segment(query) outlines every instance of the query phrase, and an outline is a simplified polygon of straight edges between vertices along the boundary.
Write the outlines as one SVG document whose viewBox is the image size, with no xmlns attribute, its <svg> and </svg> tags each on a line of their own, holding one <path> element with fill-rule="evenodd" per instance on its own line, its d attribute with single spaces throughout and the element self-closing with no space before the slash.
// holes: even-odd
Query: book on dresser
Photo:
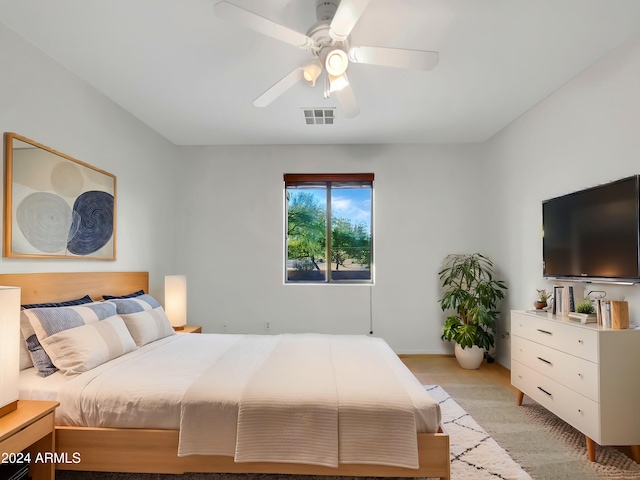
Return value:
<svg viewBox="0 0 640 480">
<path fill-rule="evenodd" d="M 617 329 L 625 329 L 629 328 L 629 315 L 628 302 L 624 301 L 607 300 L 599 299 L 598 298 L 596 308 L 596 316 L 598 325 L 600 325 L 606 328 Z"/>
<path fill-rule="evenodd" d="M 570 312 L 568 315 L 570 319 L 574 319 L 579 321 L 584 324 L 589 323 L 597 323 L 597 318 L 596 314 L 589 314 L 573 312 Z"/>
<path fill-rule="evenodd" d="M 552 313 L 558 315 L 563 315 L 563 309 L 564 301 L 563 303 L 564 295 L 564 287 L 557 285 L 552 288 L 553 290 L 554 304 Z"/>
</svg>

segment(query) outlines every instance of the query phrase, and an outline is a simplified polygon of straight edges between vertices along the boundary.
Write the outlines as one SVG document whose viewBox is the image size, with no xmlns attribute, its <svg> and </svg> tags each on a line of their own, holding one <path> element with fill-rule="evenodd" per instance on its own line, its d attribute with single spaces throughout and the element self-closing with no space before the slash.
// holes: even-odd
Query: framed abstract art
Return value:
<svg viewBox="0 0 640 480">
<path fill-rule="evenodd" d="M 115 176 L 15 133 L 5 133 L 5 189 L 4 218 L 4 246 L 3 253 L 5 257 L 60 258 L 116 260 L 116 180 Z"/>
</svg>

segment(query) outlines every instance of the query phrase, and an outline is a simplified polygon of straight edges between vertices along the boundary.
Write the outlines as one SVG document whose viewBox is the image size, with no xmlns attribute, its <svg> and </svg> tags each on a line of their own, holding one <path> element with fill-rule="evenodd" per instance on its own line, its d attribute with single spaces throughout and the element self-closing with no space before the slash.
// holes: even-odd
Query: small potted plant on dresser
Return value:
<svg viewBox="0 0 640 480">
<path fill-rule="evenodd" d="M 455 342 L 455 354 L 461 368 L 476 369 L 481 365 L 485 351 L 493 347 L 495 325 L 498 313 L 496 309 L 498 301 L 504 298 L 504 292 L 507 288 L 504 281 L 494 279 L 493 264 L 489 258 L 478 253 L 472 254 L 451 254 L 446 257 L 442 269 L 439 273 L 443 294 L 439 302 L 443 311 L 451 310 L 453 313 L 447 317 L 441 339 Z"/>
<path fill-rule="evenodd" d="M 537 293 L 538 297 L 534 304 L 536 310 L 541 310 L 547 307 L 547 302 L 550 296 L 550 294 L 545 290 L 547 289 L 537 289 Z"/>
<path fill-rule="evenodd" d="M 590 298 L 585 297 L 576 304 L 575 311 L 568 314 L 569 318 L 576 320 L 580 320 L 582 324 L 583 323 L 597 323 L 597 316 L 593 305 Z"/>
</svg>

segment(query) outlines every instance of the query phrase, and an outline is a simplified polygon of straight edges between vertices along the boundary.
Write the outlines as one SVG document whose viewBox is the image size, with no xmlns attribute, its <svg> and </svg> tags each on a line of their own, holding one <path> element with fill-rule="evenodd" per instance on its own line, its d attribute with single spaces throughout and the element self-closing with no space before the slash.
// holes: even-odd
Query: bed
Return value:
<svg viewBox="0 0 640 480">
<path fill-rule="evenodd" d="M 60 374 L 47 377 L 44 383 L 63 385 L 65 393 L 57 393 L 62 399 L 56 430 L 56 451 L 61 452 L 78 452 L 82 460 L 77 464 L 59 464 L 57 469 L 153 473 L 217 472 L 238 473 L 268 473 L 320 475 L 422 477 L 450 478 L 449 437 L 439 426 L 427 425 L 417 413 L 411 441 L 415 447 L 415 466 L 411 459 L 394 461 L 367 457 L 369 445 L 388 445 L 391 452 L 396 444 L 399 452 L 413 449 L 402 447 L 407 438 L 380 438 L 383 430 L 376 428 L 376 416 L 401 424 L 407 417 L 398 411 L 364 415 L 366 425 L 357 426 L 363 410 L 354 410 L 350 421 L 356 425 L 353 436 L 341 438 L 340 444 L 351 445 L 352 451 L 335 456 L 319 457 L 314 452 L 309 458 L 296 454 L 289 457 L 272 456 L 272 450 L 258 454 L 246 446 L 262 436 L 270 438 L 268 432 L 259 430 L 266 424 L 302 419 L 302 423 L 292 428 L 301 431 L 300 442 L 333 437 L 335 432 L 323 424 L 332 425 L 333 420 L 318 424 L 304 423 L 306 417 L 296 396 L 285 415 L 270 408 L 282 399 L 279 393 L 265 403 L 263 386 L 281 381 L 278 391 L 288 395 L 287 385 L 302 383 L 305 387 L 300 395 L 316 389 L 315 395 L 325 396 L 328 389 L 320 382 L 327 362 L 292 369 L 284 376 L 274 369 L 280 364 L 301 364 L 291 360 L 296 355 L 298 336 L 269 336 L 199 335 L 181 334 L 170 336 L 143 346 L 68 380 L 60 380 Z M 154 357 L 177 363 L 173 374 L 167 364 L 162 367 L 168 384 L 176 383 L 175 401 L 160 420 L 139 414 L 140 424 L 120 423 L 121 413 L 115 410 L 111 418 L 103 398 L 93 420 L 88 417 L 89 406 L 76 417 L 72 390 L 97 392 L 114 390 L 113 385 L 95 386 L 107 376 L 101 370 L 109 371 L 111 376 L 119 379 L 128 373 L 130 382 L 147 377 L 141 357 Z M 0 284 L 19 286 L 22 290 L 22 304 L 62 301 L 87 294 L 97 301 L 105 294 L 122 295 L 139 290 L 148 291 L 148 274 L 144 272 L 69 273 L 0 274 Z M 216 370 L 227 372 L 225 392 L 245 392 L 241 406 L 232 407 L 243 415 L 234 419 L 234 427 L 216 428 L 193 419 L 203 418 L 199 394 L 210 389 L 203 382 L 210 377 L 222 382 Z M 306 335 L 304 350 L 330 351 L 329 356 L 346 359 L 345 364 L 353 363 L 351 356 L 355 350 L 374 351 L 387 349 L 386 344 L 365 337 L 352 339 L 341 336 Z M 389 382 L 400 381 L 412 388 L 411 374 L 394 355 L 377 357 L 375 353 L 366 363 L 381 361 L 372 375 L 390 366 Z M 261 347 L 268 362 L 260 367 L 260 375 L 254 375 L 247 369 L 230 372 L 229 366 L 244 365 L 243 356 L 254 355 Z M 42 399 L 47 393 L 33 376 L 23 370 L 21 377 L 23 395 Z M 224 350 L 230 345 L 225 368 L 206 365 L 193 359 L 207 356 L 206 352 Z M 366 371 L 359 368 L 357 372 L 347 372 L 346 377 L 325 381 L 348 385 L 353 383 L 348 374 L 368 378 Z M 210 437 L 212 431 L 219 449 L 200 448 L 199 439 Z M 193 424 L 203 423 L 202 428 L 191 431 L 184 427 L 181 436 L 180 421 L 191 418 Z M 341 401 L 341 418 L 349 419 L 349 402 Z M 415 405 L 425 401 L 419 394 L 410 393 L 410 402 Z M 250 386 L 240 380 L 246 377 L 262 379 Z M 335 419 L 335 413 L 323 410 L 328 419 Z M 249 410 L 251 401 L 263 410 Z M 232 435 L 237 454 L 227 441 Z M 131 365 L 139 365 L 142 372 L 135 373 Z M 314 372 L 313 383 L 307 380 L 309 371 Z M 387 402 L 395 406 L 395 397 L 388 397 Z M 337 398 L 349 398 L 338 391 Z M 139 412 L 155 410 L 146 406 Z M 217 342 L 213 350 L 208 342 Z M 245 349 L 236 349 L 236 345 L 245 345 Z M 329 404 L 334 396 L 327 394 Z M 187 365 L 185 357 L 193 357 Z M 123 404 L 119 399 L 114 405 Z"/>
</svg>

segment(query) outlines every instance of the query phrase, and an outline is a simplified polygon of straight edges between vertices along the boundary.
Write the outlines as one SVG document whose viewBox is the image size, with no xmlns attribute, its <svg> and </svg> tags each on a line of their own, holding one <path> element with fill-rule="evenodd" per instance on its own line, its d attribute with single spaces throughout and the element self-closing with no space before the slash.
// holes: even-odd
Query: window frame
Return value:
<svg viewBox="0 0 640 480">
<path fill-rule="evenodd" d="M 374 285 L 374 173 L 318 174 L 284 174 L 284 285 Z M 326 251 L 328 258 L 332 259 L 332 219 L 331 196 L 333 183 L 358 183 L 364 186 L 368 183 L 371 191 L 370 224 L 370 278 L 361 280 L 355 279 L 348 279 L 340 280 L 332 279 L 331 270 L 331 261 L 327 262 L 330 266 L 326 271 L 325 281 L 290 281 L 287 274 L 288 246 L 288 187 L 319 186 L 323 184 L 326 190 L 326 215 L 325 219 Z"/>
</svg>

